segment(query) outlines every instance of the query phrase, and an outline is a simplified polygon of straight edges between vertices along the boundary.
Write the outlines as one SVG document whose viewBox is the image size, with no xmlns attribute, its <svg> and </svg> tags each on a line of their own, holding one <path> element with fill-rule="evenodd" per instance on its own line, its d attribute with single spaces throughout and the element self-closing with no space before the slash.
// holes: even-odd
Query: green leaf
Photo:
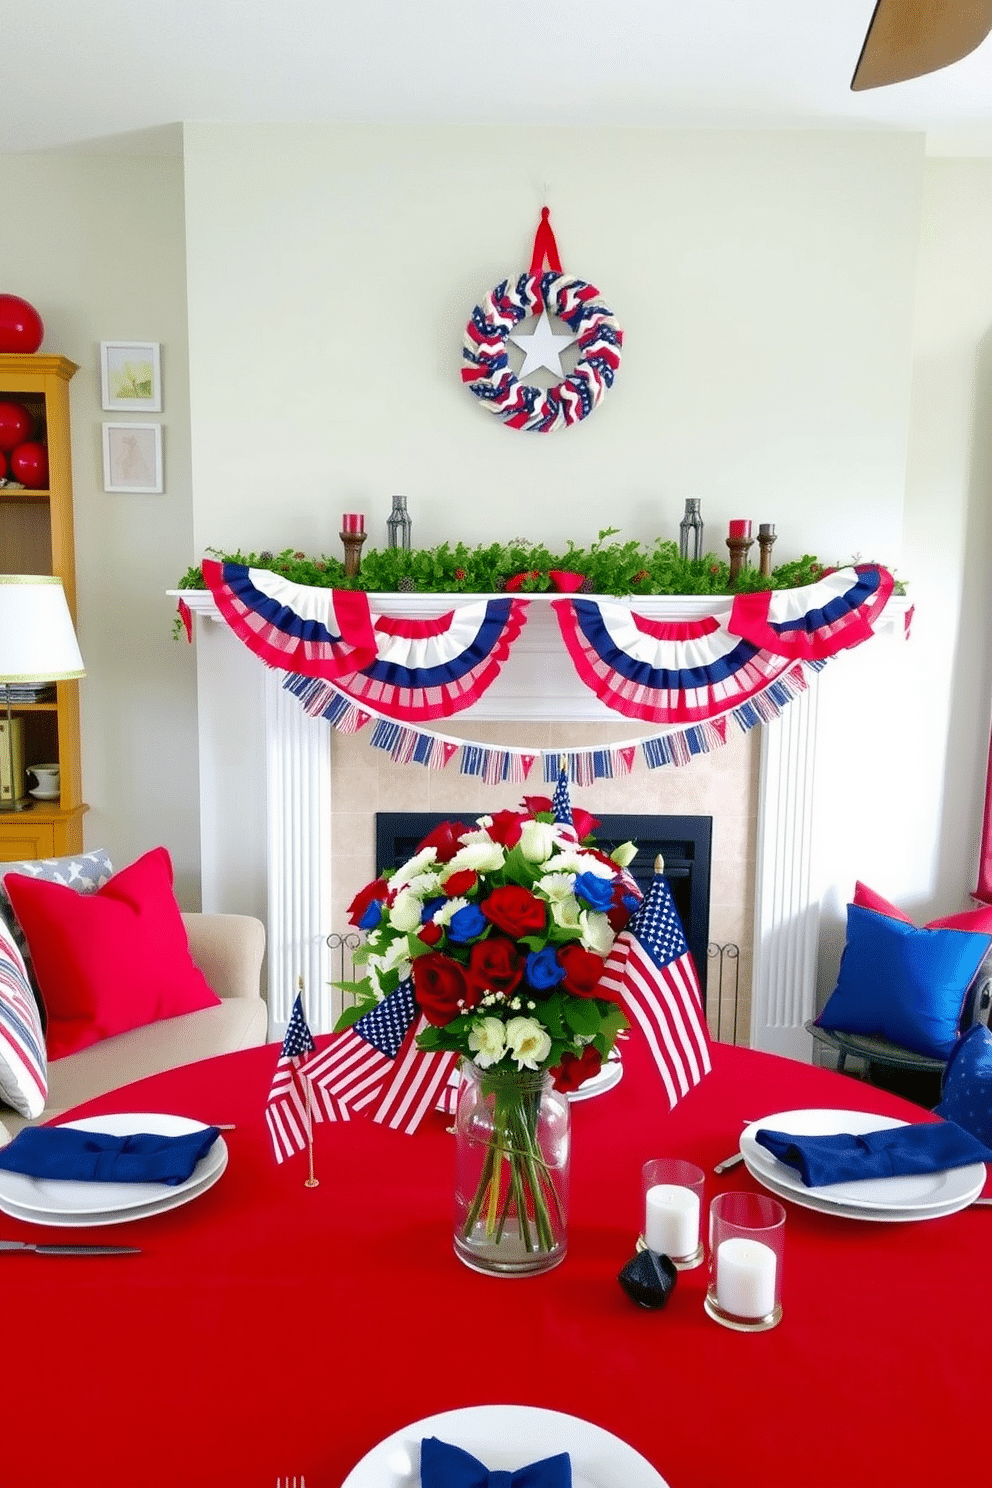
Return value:
<svg viewBox="0 0 992 1488">
<path fill-rule="evenodd" d="M 594 1000 L 572 998 L 563 1008 L 565 1022 L 577 1035 L 594 1036 L 602 1026 L 603 1018 Z"/>
</svg>

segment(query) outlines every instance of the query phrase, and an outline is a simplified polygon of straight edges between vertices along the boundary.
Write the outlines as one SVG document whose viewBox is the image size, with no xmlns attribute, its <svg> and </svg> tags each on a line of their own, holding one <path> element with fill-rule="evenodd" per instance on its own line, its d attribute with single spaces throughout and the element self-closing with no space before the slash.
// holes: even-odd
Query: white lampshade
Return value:
<svg viewBox="0 0 992 1488">
<path fill-rule="evenodd" d="M 0 574 L 0 683 L 23 683 L 65 681 L 82 677 L 85 672 L 61 580 L 53 576 Z"/>
</svg>

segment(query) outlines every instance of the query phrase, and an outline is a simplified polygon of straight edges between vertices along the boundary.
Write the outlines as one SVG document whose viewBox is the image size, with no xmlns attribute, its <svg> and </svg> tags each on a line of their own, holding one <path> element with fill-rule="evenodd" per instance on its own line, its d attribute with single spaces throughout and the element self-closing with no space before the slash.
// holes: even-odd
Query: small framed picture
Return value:
<svg viewBox="0 0 992 1488">
<path fill-rule="evenodd" d="M 162 394 L 160 356 L 160 343 L 112 341 L 101 343 L 101 380 L 103 409 L 110 411 L 129 411 L 139 413 L 159 412 L 162 408 Z"/>
<path fill-rule="evenodd" d="M 161 493 L 163 489 L 162 428 L 159 423 L 103 423 L 104 489 L 109 492 L 130 492 Z"/>
</svg>

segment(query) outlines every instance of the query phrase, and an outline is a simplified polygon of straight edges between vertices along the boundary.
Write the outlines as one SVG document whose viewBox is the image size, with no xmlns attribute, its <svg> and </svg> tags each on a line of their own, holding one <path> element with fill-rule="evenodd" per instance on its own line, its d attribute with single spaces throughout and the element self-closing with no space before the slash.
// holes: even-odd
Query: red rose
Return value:
<svg viewBox="0 0 992 1488">
<path fill-rule="evenodd" d="M 429 1022 L 437 1026 L 444 1026 L 465 1010 L 477 1006 L 479 995 L 467 985 L 463 968 L 456 962 L 441 953 L 430 952 L 413 960 L 412 977 L 416 1001 Z"/>
<path fill-rule="evenodd" d="M 478 875 L 474 870 L 466 869 L 451 875 L 446 881 L 443 887 L 445 895 L 450 898 L 465 895 L 474 888 L 478 880 Z"/>
<path fill-rule="evenodd" d="M 575 941 L 558 948 L 557 954 L 558 959 L 565 971 L 564 987 L 574 995 L 581 997 L 601 996 L 609 1000 L 616 1000 L 604 992 L 597 992 L 597 987 L 603 972 L 604 963 L 601 957 L 586 949 Z"/>
<path fill-rule="evenodd" d="M 445 821 L 437 825 L 429 835 L 422 840 L 418 847 L 418 852 L 431 846 L 437 848 L 436 861 L 442 863 L 450 861 L 461 847 L 463 838 L 468 829 L 463 823 Z"/>
<path fill-rule="evenodd" d="M 418 933 L 418 939 L 429 945 L 436 945 L 442 938 L 444 933 L 442 927 L 432 922 L 427 922 Z"/>
<path fill-rule="evenodd" d="M 367 885 L 357 894 L 349 906 L 347 913 L 350 925 L 358 926 L 369 905 L 376 901 L 382 901 L 387 898 L 389 886 L 385 879 L 379 879 Z"/>
<path fill-rule="evenodd" d="M 526 935 L 540 934 L 546 927 L 546 905 L 522 886 L 508 885 L 495 889 L 481 904 L 482 913 L 495 925 L 514 940 Z"/>
<path fill-rule="evenodd" d="M 574 1091 L 583 1083 L 597 1074 L 602 1066 L 602 1058 L 595 1046 L 591 1044 L 585 1046 L 579 1056 L 567 1052 L 563 1055 L 561 1063 L 551 1071 L 555 1088 L 563 1092 Z"/>
<path fill-rule="evenodd" d="M 525 819 L 516 812 L 505 810 L 493 814 L 492 823 L 486 830 L 492 841 L 511 849 L 519 841 L 523 823 Z"/>
<path fill-rule="evenodd" d="M 593 833 L 600 824 L 600 820 L 585 810 L 573 805 L 571 811 L 573 825 L 580 842 Z"/>
<path fill-rule="evenodd" d="M 536 817 L 540 813 L 550 813 L 553 809 L 553 804 L 551 799 L 543 796 L 525 796 L 523 799 L 523 804 L 530 813 Z"/>
<path fill-rule="evenodd" d="M 471 987 L 480 997 L 487 992 L 511 993 L 520 981 L 524 970 L 525 960 L 513 942 L 500 937 L 491 937 L 483 941 L 478 941 L 472 946 L 467 977 Z"/>
</svg>

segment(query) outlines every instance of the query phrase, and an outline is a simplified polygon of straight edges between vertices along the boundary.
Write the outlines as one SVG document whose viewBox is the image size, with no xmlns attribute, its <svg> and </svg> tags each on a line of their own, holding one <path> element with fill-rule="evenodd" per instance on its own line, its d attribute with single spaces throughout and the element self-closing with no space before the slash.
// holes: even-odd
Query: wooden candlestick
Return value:
<svg viewBox="0 0 992 1488">
<path fill-rule="evenodd" d="M 361 551 L 367 535 L 364 531 L 359 532 L 351 531 L 342 531 L 339 535 L 345 549 L 345 557 L 344 561 L 345 573 L 347 577 L 357 577 L 360 571 Z"/>
<path fill-rule="evenodd" d="M 774 544 L 776 540 L 776 534 L 774 525 L 764 523 L 759 525 L 758 542 L 760 551 L 759 572 L 763 577 L 769 577 L 772 569 L 771 557 Z"/>
<path fill-rule="evenodd" d="M 746 566 L 748 552 L 752 544 L 752 539 L 748 537 L 732 537 L 728 536 L 726 541 L 730 554 L 730 579 L 731 585 L 735 582 L 742 567 Z"/>
</svg>

